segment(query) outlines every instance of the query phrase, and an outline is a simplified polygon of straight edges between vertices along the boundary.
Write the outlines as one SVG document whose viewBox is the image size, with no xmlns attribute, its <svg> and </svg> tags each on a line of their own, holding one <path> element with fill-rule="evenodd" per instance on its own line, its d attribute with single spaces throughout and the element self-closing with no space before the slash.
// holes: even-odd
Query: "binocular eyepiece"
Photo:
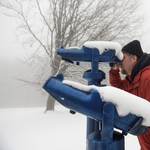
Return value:
<svg viewBox="0 0 150 150">
<path fill-rule="evenodd" d="M 116 63 L 109 63 L 110 68 L 111 67 L 114 67 Z"/>
</svg>

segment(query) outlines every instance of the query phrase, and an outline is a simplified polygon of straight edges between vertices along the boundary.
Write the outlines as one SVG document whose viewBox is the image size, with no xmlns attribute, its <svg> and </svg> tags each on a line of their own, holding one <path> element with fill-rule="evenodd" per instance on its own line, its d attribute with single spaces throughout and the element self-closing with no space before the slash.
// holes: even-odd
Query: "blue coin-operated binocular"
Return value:
<svg viewBox="0 0 150 150">
<path fill-rule="evenodd" d="M 70 48 L 66 49 L 63 47 L 59 48 L 57 52 L 58 55 L 62 56 L 62 60 L 69 61 L 67 62 L 73 63 L 75 62 L 77 66 L 78 64 L 79 66 L 80 62 L 92 62 L 92 51 L 93 49 L 87 47 L 86 48 L 83 44 L 82 49 L 74 48 Z M 98 55 L 98 61 L 101 62 L 108 62 L 115 63 L 120 61 L 115 55 L 116 51 L 112 49 L 108 51 L 107 50 L 103 52 L 103 54 L 102 55 Z M 96 49 L 98 48 L 93 48 Z"/>
<path fill-rule="evenodd" d="M 141 125 L 143 118 L 135 116 L 136 115 L 131 114 L 125 115 L 127 116 L 121 117 L 119 116 L 115 107 L 110 104 L 103 101 L 102 102 L 101 96 L 97 90 L 93 89 L 89 91 L 80 90 L 64 83 L 63 82 L 63 74 L 59 74 L 55 77 L 50 77 L 46 82 L 43 87 L 43 88 L 61 104 L 71 110 L 72 113 L 78 112 L 96 120 L 100 122 L 106 121 L 108 120 L 104 120 L 103 116 L 112 115 L 113 121 L 108 122 L 118 129 L 122 130 L 125 133 L 129 133 L 135 135 L 139 135 L 144 133 L 147 131 L 147 127 Z M 108 109 L 105 110 L 105 106 L 106 107 L 110 108 L 107 110 Z M 103 111 L 108 111 L 108 113 L 104 112 Z M 102 87 L 104 86 L 100 86 L 98 87 Z"/>
<path fill-rule="evenodd" d="M 97 53 L 97 56 L 98 62 L 109 62 L 110 64 L 120 62 L 120 61 L 122 58 L 122 54 L 120 53 L 121 45 L 119 43 L 113 42 L 102 42 L 98 41 L 94 42 L 90 41 L 92 42 L 86 42 L 82 47 L 82 49 L 81 49 L 78 47 L 74 47 L 66 48 L 62 47 L 57 50 L 57 54 L 61 56 L 63 61 L 64 60 L 67 61 L 71 63 L 76 63 L 76 65 L 79 65 L 81 61 L 82 62 L 92 62 L 92 61 L 95 56 L 93 58 L 93 52 Z M 97 52 L 95 51 L 98 50 Z"/>
<path fill-rule="evenodd" d="M 129 133 L 135 135 L 139 135 L 144 133 L 147 131 L 147 127 L 143 126 L 142 123 L 143 117 L 138 117 L 132 114 L 128 114 L 127 116 L 121 117 L 119 116 L 115 107 L 113 104 L 102 101 L 100 95 L 97 90 L 92 89 L 91 91 L 87 92 L 82 91 L 70 86 L 63 83 L 63 74 L 59 74 L 55 77 L 50 77 L 46 82 L 43 87 L 45 90 L 61 104 L 69 109 L 72 114 L 75 114 L 75 111 L 87 116 L 87 150 L 124 150 L 124 137 L 123 133 Z M 56 52 L 62 57 L 62 59 L 72 63 L 76 62 L 79 66 L 80 62 L 91 62 L 91 70 L 87 70 L 82 77 L 87 80 L 89 85 L 95 85 L 100 86 L 102 80 L 105 79 L 105 73 L 98 69 L 99 62 L 117 63 L 121 61 L 122 57 L 121 48 L 120 44 L 113 42 L 86 42 L 82 47 L 82 49 L 72 48 L 66 49 L 62 47 Z M 114 127 L 123 131 L 122 133 L 114 131 Z"/>
<path fill-rule="evenodd" d="M 88 81 L 88 85 L 99 85 L 104 78 L 105 80 L 105 73 L 98 68 L 99 63 L 103 62 L 108 63 L 109 63 L 111 67 L 113 64 L 118 63 L 123 59 L 123 55 L 121 51 L 121 46 L 119 43 L 115 42 L 111 42 L 93 41 L 95 42 L 90 41 L 89 42 L 85 42 L 81 49 L 77 48 L 64 48 L 62 47 L 57 50 L 57 54 L 61 56 L 63 61 L 64 60 L 67 61 L 71 63 L 75 63 L 76 65 L 80 65 L 81 62 L 90 62 L 91 64 L 91 70 L 87 70 L 82 77 Z"/>
</svg>

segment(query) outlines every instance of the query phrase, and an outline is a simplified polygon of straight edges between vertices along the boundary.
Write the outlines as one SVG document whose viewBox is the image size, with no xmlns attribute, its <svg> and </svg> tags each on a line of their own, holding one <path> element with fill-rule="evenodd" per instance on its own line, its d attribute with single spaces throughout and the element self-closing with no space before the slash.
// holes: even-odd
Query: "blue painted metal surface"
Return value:
<svg viewBox="0 0 150 150">
<path fill-rule="evenodd" d="M 113 139 L 112 142 L 107 142 L 105 143 L 101 141 L 101 137 L 102 139 L 100 132 L 98 131 L 96 132 L 94 132 L 89 135 L 87 141 L 87 145 L 86 150 L 124 150 L 124 136 L 118 132 L 114 131 L 113 135 Z"/>
<path fill-rule="evenodd" d="M 91 65 L 91 70 L 86 71 L 83 75 L 84 76 L 82 77 L 88 81 L 88 85 L 95 85 L 99 86 L 100 85 L 102 80 L 105 79 L 105 73 L 102 71 L 98 69 L 99 57 L 100 53 L 99 55 L 99 50 L 95 48 L 92 51 L 91 56 L 92 54 L 91 58 L 92 56 Z M 101 127 L 101 123 L 91 118 L 87 117 L 87 139 L 88 137 L 91 133 L 92 133 L 100 130 L 102 126 Z M 111 53 L 109 53 L 111 55 L 107 55 L 109 54 L 107 53 L 105 53 L 107 57 L 110 56 L 108 57 L 112 56 L 110 57 L 113 58 Z M 113 52 L 112 50 L 111 52 Z"/>
<path fill-rule="evenodd" d="M 87 150 L 124 150 L 124 136 L 118 132 L 114 131 L 116 132 L 112 131 L 114 130 L 114 109 L 115 109 L 114 105 L 110 104 L 111 103 L 106 103 L 103 108 L 103 112 L 102 127 L 102 131 L 100 131 L 94 132 L 89 135 L 87 139 Z"/>
</svg>

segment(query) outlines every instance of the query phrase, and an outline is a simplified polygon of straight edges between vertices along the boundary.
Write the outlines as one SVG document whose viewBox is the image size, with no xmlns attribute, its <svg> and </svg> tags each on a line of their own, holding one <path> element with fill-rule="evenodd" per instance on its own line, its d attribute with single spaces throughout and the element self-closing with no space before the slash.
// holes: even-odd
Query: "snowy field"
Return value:
<svg viewBox="0 0 150 150">
<path fill-rule="evenodd" d="M 57 111 L 50 111 L 44 114 L 45 107 L 37 108 L 14 108 L 0 109 L 0 150 L 86 150 L 86 117 L 78 113 L 74 115 L 70 114 L 69 110 L 60 105 L 56 105 L 55 110 Z M 140 148 L 136 137 L 131 135 L 127 135 L 125 141 L 125 150 L 139 150 Z"/>
</svg>

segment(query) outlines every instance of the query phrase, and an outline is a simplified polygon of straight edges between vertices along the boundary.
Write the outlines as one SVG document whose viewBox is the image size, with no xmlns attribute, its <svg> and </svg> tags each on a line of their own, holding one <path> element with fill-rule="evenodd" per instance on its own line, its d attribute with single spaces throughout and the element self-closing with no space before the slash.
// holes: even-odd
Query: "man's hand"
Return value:
<svg viewBox="0 0 150 150">
<path fill-rule="evenodd" d="M 114 70 L 119 70 L 120 63 L 116 64 L 114 64 L 113 67 L 110 67 Z"/>
</svg>

